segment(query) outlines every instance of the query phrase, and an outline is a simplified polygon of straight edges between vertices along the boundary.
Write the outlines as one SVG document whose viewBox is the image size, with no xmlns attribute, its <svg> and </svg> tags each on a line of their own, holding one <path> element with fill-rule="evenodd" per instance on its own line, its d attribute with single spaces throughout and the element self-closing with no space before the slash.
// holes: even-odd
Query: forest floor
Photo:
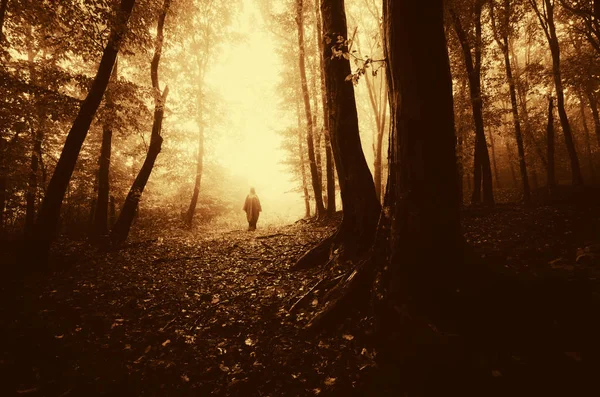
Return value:
<svg viewBox="0 0 600 397">
<path fill-rule="evenodd" d="M 290 226 L 261 229 L 255 231 L 165 230 L 138 234 L 121 250 L 101 252 L 84 242 L 60 241 L 55 252 L 53 270 L 40 273 L 18 272 L 1 280 L 0 335 L 0 396 L 114 396 L 303 396 L 396 395 L 377 364 L 370 315 L 355 313 L 337 328 L 310 334 L 302 330 L 319 307 L 325 286 L 323 269 L 289 271 L 297 257 L 335 229 L 335 222 L 324 224 L 302 221 Z M 523 395 L 542 395 L 535 390 L 555 391 L 557 395 L 600 395 L 600 381 L 593 392 L 589 387 L 600 367 L 598 316 L 600 312 L 600 201 L 596 195 L 580 199 L 568 198 L 527 208 L 514 204 L 500 204 L 493 210 L 471 208 L 464 211 L 464 232 L 473 249 L 493 267 L 525 283 L 546 309 L 533 308 L 532 318 L 551 319 L 548 324 L 540 320 L 539 329 L 551 329 L 548 334 L 536 335 L 537 327 L 522 332 L 545 343 L 541 348 L 495 346 L 494 339 L 481 349 L 469 348 L 471 370 L 495 391 L 479 395 L 522 395 L 516 389 L 524 377 L 531 380 Z M 0 261 L 3 271 L 17 264 L 5 246 Z"/>
</svg>

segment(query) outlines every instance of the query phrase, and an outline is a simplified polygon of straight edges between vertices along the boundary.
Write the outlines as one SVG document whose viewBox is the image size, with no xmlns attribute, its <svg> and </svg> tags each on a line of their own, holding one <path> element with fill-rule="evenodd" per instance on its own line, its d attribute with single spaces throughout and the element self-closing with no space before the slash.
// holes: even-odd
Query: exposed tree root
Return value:
<svg viewBox="0 0 600 397">
<path fill-rule="evenodd" d="M 323 307 L 306 326 L 307 330 L 316 332 L 324 328 L 333 323 L 339 323 L 343 315 L 349 308 L 356 309 L 357 305 L 366 304 L 369 302 L 366 298 L 370 292 L 375 272 L 372 260 L 364 260 L 347 276 L 342 278 L 335 287 L 326 294 L 324 298 L 326 302 Z"/>
<path fill-rule="evenodd" d="M 316 246 L 310 249 L 301 256 L 291 268 L 291 270 L 298 270 L 312 268 L 324 264 L 330 259 L 331 249 L 335 242 L 338 234 L 338 232 L 336 232 L 322 241 Z"/>
</svg>

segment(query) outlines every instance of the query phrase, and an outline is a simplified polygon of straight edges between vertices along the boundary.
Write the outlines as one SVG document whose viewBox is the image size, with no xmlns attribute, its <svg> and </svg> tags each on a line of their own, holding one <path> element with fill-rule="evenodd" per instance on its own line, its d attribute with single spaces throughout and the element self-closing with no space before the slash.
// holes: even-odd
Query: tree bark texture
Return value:
<svg viewBox="0 0 600 397">
<path fill-rule="evenodd" d="M 583 184 L 583 180 L 571 128 L 566 111 L 565 106 L 564 92 L 560 64 L 560 48 L 555 26 L 554 15 L 554 1 L 550 0 L 543 0 L 545 6 L 540 10 L 537 4 L 537 0 L 530 0 L 530 4 L 532 5 L 546 36 L 551 51 L 553 76 L 556 93 L 557 105 L 557 109 L 566 146 L 570 161 L 572 176 L 572 185 L 579 186 Z"/>
<path fill-rule="evenodd" d="M 450 68 L 443 23 L 443 0 L 420 2 L 407 0 L 384 0 L 385 47 L 390 95 L 391 118 L 388 199 L 391 219 L 390 240 L 391 281 L 390 293 L 405 296 L 416 294 L 423 295 L 437 284 L 448 282 L 447 277 L 455 271 L 452 265 L 462 245 L 460 218 L 459 185 L 455 147 L 454 112 Z"/>
<path fill-rule="evenodd" d="M 476 42 L 473 46 L 469 41 L 467 33 L 463 27 L 459 17 L 452 8 L 450 12 L 453 24 L 462 49 L 467 73 L 468 77 L 476 139 L 475 140 L 474 167 L 474 180 L 472 196 L 472 203 L 481 203 L 481 191 L 483 190 L 483 203 L 486 205 L 493 205 L 494 201 L 492 179 L 492 173 L 490 159 L 484 130 L 483 107 L 481 92 L 481 48 L 482 44 L 481 19 L 482 4 L 478 1 L 474 12 L 476 36 Z M 474 57 L 472 53 L 472 46 L 474 50 Z"/>
<path fill-rule="evenodd" d="M 123 37 L 126 31 L 128 21 L 136 0 L 121 0 L 118 12 L 118 23 L 112 30 L 102 56 L 98 70 L 88 94 L 82 104 L 74 122 L 68 134 L 66 141 L 47 189 L 46 194 L 42 203 L 34 230 L 33 242 L 36 254 L 34 260 L 41 262 L 45 262 L 58 225 L 61 206 L 83 143 L 87 135 L 91 123 L 99 106 L 109 81 L 113 66 Z"/>
<path fill-rule="evenodd" d="M 336 212 L 336 198 L 335 175 L 335 166 L 333 158 L 329 128 L 329 111 L 327 101 L 327 97 L 325 81 L 325 75 L 323 57 L 319 55 L 319 72 L 321 88 L 321 94 L 323 113 L 323 133 L 325 141 L 326 163 L 326 173 L 327 211 L 327 215 L 330 216 Z M 315 0 L 315 13 L 318 48 L 319 54 L 323 54 L 323 33 L 319 1 Z"/>
<path fill-rule="evenodd" d="M 161 149 L 163 139 L 161 135 L 163 117 L 165 104 L 168 93 L 168 87 L 161 93 L 159 85 L 158 72 L 158 68 L 161 56 L 164 38 L 163 33 L 165 19 L 168 12 L 171 0 L 164 0 L 163 6 L 158 19 L 157 35 L 155 45 L 155 50 L 151 65 L 151 74 L 152 86 L 154 90 L 155 102 L 154 117 L 150 143 L 145 160 L 126 198 L 125 202 L 111 233 L 111 240 L 113 244 L 117 246 L 123 243 L 127 238 L 132 224 L 137 211 L 140 199 Z"/>
<path fill-rule="evenodd" d="M 309 164 L 312 184 L 316 206 L 316 215 L 317 219 L 324 217 L 326 213 L 322 197 L 322 186 L 320 181 L 316 162 L 313 133 L 314 129 L 311 107 L 306 74 L 305 55 L 304 26 L 304 11 L 303 0 L 296 0 L 296 20 L 298 32 L 298 40 L 299 52 L 298 59 L 302 93 L 306 117 L 306 122 L 307 134 L 306 138 Z"/>
<path fill-rule="evenodd" d="M 331 143 L 339 181 L 343 208 L 343 219 L 338 232 L 337 240 L 343 243 L 349 255 L 360 255 L 365 253 L 372 245 L 380 211 L 380 205 L 375 193 L 375 186 L 362 149 L 359 132 L 357 112 L 353 84 L 345 78 L 351 74 L 350 62 L 342 56 L 335 56 L 332 48 L 337 47 L 336 51 L 349 51 L 344 41 L 348 39 L 344 0 L 324 0 L 321 4 L 324 37 L 323 54 Z"/>
<path fill-rule="evenodd" d="M 98 173 L 98 193 L 95 208 L 93 222 L 93 236 L 98 237 L 107 235 L 109 231 L 108 216 L 109 206 L 110 184 L 109 178 L 110 174 L 111 151 L 112 147 L 113 123 L 111 119 L 111 114 L 114 110 L 114 102 L 109 88 L 106 97 L 106 102 L 107 112 L 109 119 L 104 121 Z M 114 86 L 118 78 L 118 66 L 116 60 L 112 73 L 111 82 Z"/>
</svg>

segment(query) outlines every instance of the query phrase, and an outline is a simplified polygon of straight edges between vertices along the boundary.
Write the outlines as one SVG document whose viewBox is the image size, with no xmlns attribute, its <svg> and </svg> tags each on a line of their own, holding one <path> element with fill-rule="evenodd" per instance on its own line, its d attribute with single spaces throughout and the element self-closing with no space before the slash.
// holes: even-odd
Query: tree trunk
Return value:
<svg viewBox="0 0 600 397">
<path fill-rule="evenodd" d="M 112 127 L 113 122 L 109 119 L 104 122 L 103 129 L 98 175 L 98 193 L 94 212 L 93 223 L 93 237 L 97 238 L 108 234 L 108 213 L 110 186 L 109 176 L 110 172 L 111 153 L 112 145 L 112 136 L 113 132 Z M 114 105 L 111 93 L 109 91 L 106 96 L 106 103 L 108 118 L 112 117 L 112 112 L 114 112 Z M 118 79 L 118 65 L 116 60 L 111 77 L 113 86 Z"/>
<path fill-rule="evenodd" d="M 323 128 L 318 128 L 318 93 L 316 81 L 316 75 L 318 72 L 318 68 L 315 61 L 315 66 L 312 70 L 311 80 L 312 92 L 313 112 L 312 110 L 313 118 L 314 137 L 315 155 L 315 163 L 316 163 L 318 179 L 321 187 L 321 192 L 323 189 L 323 180 L 322 157 L 322 138 Z"/>
<path fill-rule="evenodd" d="M 392 305 L 411 304 L 419 305 L 435 298 L 437 292 L 451 282 L 458 272 L 463 243 L 460 222 L 459 187 L 455 148 L 454 115 L 450 69 L 443 24 L 443 1 L 384 0 L 384 24 L 387 41 L 385 45 L 390 93 L 391 121 L 388 196 L 385 201 L 390 204 L 390 268 L 388 278 L 388 297 Z M 393 320 L 384 317 L 383 322 Z"/>
<path fill-rule="evenodd" d="M 531 196 L 525 157 L 525 152 L 521 127 L 521 123 L 519 115 L 515 83 L 512 72 L 509 54 L 509 46 L 508 37 L 504 35 L 503 44 L 501 47 L 504 57 L 505 68 L 507 79 L 509 83 L 509 91 L 510 95 L 514 129 L 517 146 L 522 186 L 523 198 L 523 202 L 528 205 L 531 201 Z"/>
<path fill-rule="evenodd" d="M 588 161 L 588 165 L 590 173 L 591 179 L 594 183 L 596 181 L 595 168 L 594 170 L 593 158 L 590 141 L 590 137 L 588 124 L 586 119 L 585 108 L 583 97 L 580 93 L 579 99 L 580 105 L 580 115 L 582 123 L 584 134 L 584 142 L 586 150 L 586 154 Z"/>
<path fill-rule="evenodd" d="M 298 30 L 298 34 L 299 56 L 298 54 L 300 78 L 306 118 L 307 137 L 306 137 L 311 177 L 316 207 L 316 216 L 319 220 L 326 215 L 322 197 L 322 189 L 319 177 L 316 163 L 313 133 L 314 128 L 306 75 L 305 56 L 304 27 L 303 17 L 304 13 L 303 4 L 303 0 L 296 0 L 296 21 Z"/>
<path fill-rule="evenodd" d="M 530 0 L 530 1 L 545 33 L 550 48 L 552 59 L 552 68 L 557 100 L 557 109 L 571 165 L 572 179 L 572 184 L 575 186 L 583 185 L 583 180 L 570 125 L 565 107 L 564 93 L 560 67 L 560 48 L 558 39 L 555 28 L 554 17 L 554 2 L 551 0 L 543 0 L 545 5 L 545 13 L 540 12 L 536 0 Z"/>
<path fill-rule="evenodd" d="M 501 182 L 499 176 L 497 165 L 496 150 L 495 144 L 495 140 L 493 135 L 493 131 L 490 129 L 489 135 L 490 141 L 491 152 L 493 171 L 494 177 L 496 184 L 496 188 L 501 188 Z"/>
<path fill-rule="evenodd" d="M 600 148 L 600 117 L 598 109 L 597 102 L 594 92 L 592 90 L 586 89 L 585 92 L 587 98 L 591 109 L 594 123 L 594 129 L 598 144 Z"/>
<path fill-rule="evenodd" d="M 131 225 L 137 212 L 139 201 L 152 171 L 157 157 L 160 152 L 163 139 L 161 133 L 165 102 L 168 94 L 168 86 L 161 94 L 159 85 L 158 74 L 158 68 L 160 60 L 164 38 L 163 34 L 164 22 L 170 6 L 171 0 L 164 0 L 163 6 L 158 20 L 157 35 L 155 45 L 155 50 L 151 65 L 151 75 L 155 106 L 153 123 L 150 143 L 145 160 L 128 194 L 122 209 L 111 233 L 111 241 L 116 246 L 120 245 L 127 239 Z"/>
<path fill-rule="evenodd" d="M 329 128 L 329 111 L 327 101 L 327 97 L 325 81 L 325 75 L 323 57 L 319 55 L 319 71 L 321 86 L 321 93 L 323 113 L 323 133 L 325 140 L 326 161 L 327 193 L 327 215 L 330 216 L 336 212 L 335 175 L 335 167 L 333 158 Z M 315 9 L 316 29 L 317 33 L 316 35 L 318 44 L 319 54 L 323 54 L 323 43 L 322 39 L 323 35 L 319 2 L 315 0 Z"/>
<path fill-rule="evenodd" d="M 35 115 L 30 121 L 32 144 L 32 148 L 27 190 L 26 197 L 26 210 L 24 232 L 25 239 L 29 241 L 33 235 L 35 219 L 35 206 L 38 187 L 38 173 L 41 154 L 41 145 L 43 137 L 45 113 L 37 93 L 33 91 L 32 98 L 34 103 Z M 35 55 L 30 42 L 27 43 L 29 73 L 32 84 L 38 84 L 38 77 L 35 68 L 34 59 Z"/>
<path fill-rule="evenodd" d="M 377 198 L 381 203 L 382 181 L 382 154 L 383 138 L 386 122 L 385 123 L 387 108 L 385 101 L 387 88 L 383 83 L 381 87 L 377 100 L 375 96 L 375 88 L 372 79 L 369 75 L 369 73 L 365 73 L 365 79 L 367 84 L 367 88 L 372 109 L 375 116 L 376 133 L 374 141 L 374 181 Z M 383 80 L 383 77 L 379 77 Z"/>
<path fill-rule="evenodd" d="M 192 197 L 185 218 L 185 223 L 188 228 L 192 226 L 200 190 L 203 172 L 204 158 L 204 145 L 205 141 L 204 130 L 204 119 L 203 115 L 204 107 L 203 94 L 204 96 L 204 81 L 207 62 L 206 60 L 209 55 L 210 48 L 208 38 L 205 38 L 205 58 L 203 59 L 197 58 L 198 75 L 196 105 L 198 128 L 198 149 L 196 165 L 196 172 Z"/>
<path fill-rule="evenodd" d="M 513 156 L 512 152 L 511 147 L 508 140 L 506 138 L 505 140 L 505 147 L 507 155 L 512 180 L 514 189 L 518 187 L 518 184 L 515 169 L 513 162 Z"/>
<path fill-rule="evenodd" d="M 548 120 L 546 132 L 547 132 L 547 186 L 549 190 L 553 190 L 556 186 L 555 169 L 555 155 L 554 157 L 555 149 L 555 133 L 554 129 L 553 108 L 553 98 L 549 96 L 548 115 Z"/>
<path fill-rule="evenodd" d="M 296 268 L 312 266 L 320 262 L 326 262 L 334 252 L 338 257 L 356 260 L 368 253 L 373 243 L 381 207 L 375 194 L 375 187 L 361 145 L 353 84 L 345 79 L 351 73 L 350 62 L 340 54 L 348 52 L 346 15 L 343 0 L 324 0 L 321 5 L 324 36 L 323 54 L 330 132 L 333 155 L 335 160 L 341 194 L 343 210 L 343 220 L 335 235 L 323 241 L 320 245 L 304 254 L 296 264 Z M 332 47 L 336 48 L 338 56 L 334 55 Z"/>
<path fill-rule="evenodd" d="M 83 143 L 87 135 L 91 123 L 95 115 L 109 81 L 112 69 L 134 5 L 135 0 L 121 0 L 118 15 L 119 19 L 116 26 L 112 30 L 102 56 L 98 70 L 89 92 L 81 107 L 68 135 L 53 175 L 48 185 L 44 199 L 41 206 L 35 227 L 31 253 L 36 252 L 33 259 L 42 262 L 46 262 L 51 243 L 54 238 L 60 214 L 60 208 Z"/>
<path fill-rule="evenodd" d="M 311 216 L 310 205 L 310 198 L 308 190 L 307 179 L 306 174 L 304 153 L 303 140 L 303 131 L 301 119 L 301 114 L 299 101 L 297 101 L 296 112 L 297 116 L 298 128 L 298 143 L 299 165 L 301 175 L 302 179 L 302 187 L 304 199 L 305 209 L 305 218 L 309 218 Z"/>
<path fill-rule="evenodd" d="M 491 164 L 485 136 L 483 117 L 483 107 L 481 95 L 481 39 L 482 35 L 481 28 L 481 9 L 482 5 L 478 2 L 475 10 L 476 30 L 475 59 L 472 58 L 471 47 L 467 34 L 463 28 L 459 18 L 453 10 L 450 11 L 454 27 L 460 42 L 463 53 L 469 84 L 476 138 L 475 143 L 474 166 L 474 187 L 472 197 L 472 203 L 481 203 L 481 187 L 483 191 L 483 203 L 490 206 L 494 205 Z"/>
</svg>

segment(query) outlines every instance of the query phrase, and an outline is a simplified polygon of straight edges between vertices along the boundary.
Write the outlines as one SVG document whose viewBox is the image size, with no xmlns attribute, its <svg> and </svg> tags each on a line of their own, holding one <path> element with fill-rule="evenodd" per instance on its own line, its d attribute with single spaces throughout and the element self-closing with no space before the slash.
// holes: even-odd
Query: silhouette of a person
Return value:
<svg viewBox="0 0 600 397">
<path fill-rule="evenodd" d="M 246 213 L 247 220 L 249 224 L 248 231 L 252 231 L 256 230 L 256 226 L 260 213 L 262 210 L 259 198 L 256 194 L 255 189 L 252 187 L 249 194 L 247 196 L 244 204 L 243 209 Z"/>
</svg>

